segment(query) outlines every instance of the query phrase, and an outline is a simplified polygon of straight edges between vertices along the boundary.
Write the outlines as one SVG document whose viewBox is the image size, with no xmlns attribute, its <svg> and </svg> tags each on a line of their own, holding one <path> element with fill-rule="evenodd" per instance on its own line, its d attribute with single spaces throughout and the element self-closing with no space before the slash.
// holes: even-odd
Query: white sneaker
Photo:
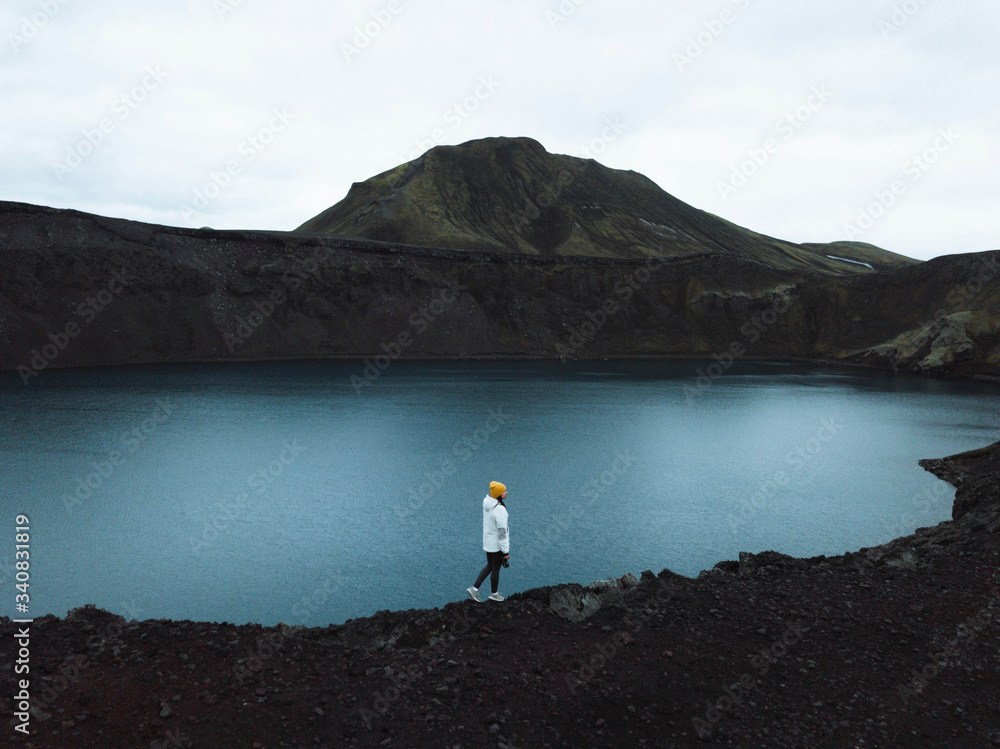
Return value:
<svg viewBox="0 0 1000 749">
<path fill-rule="evenodd" d="M 470 598 L 477 602 L 482 602 L 478 594 L 478 589 L 472 587 L 467 588 L 467 592 Z"/>
<path fill-rule="evenodd" d="M 488 596 L 488 600 L 495 601 L 504 601 L 505 599 L 501 594 L 497 593 L 492 593 Z"/>
</svg>

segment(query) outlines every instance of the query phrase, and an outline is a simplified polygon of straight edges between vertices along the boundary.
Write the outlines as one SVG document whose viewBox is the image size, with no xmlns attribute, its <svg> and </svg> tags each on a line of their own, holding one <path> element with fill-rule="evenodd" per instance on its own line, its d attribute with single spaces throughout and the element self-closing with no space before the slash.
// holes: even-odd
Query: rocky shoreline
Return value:
<svg viewBox="0 0 1000 749">
<path fill-rule="evenodd" d="M 662 570 L 580 585 L 560 585 L 516 593 L 500 605 L 459 601 L 438 609 L 380 613 L 340 625 L 314 628 L 157 620 L 135 621 L 89 606 L 35 620 L 31 630 L 33 716 L 28 738 L 15 733 L 19 747 L 46 747 L 535 747 L 976 747 L 1000 746 L 1000 577 L 1000 448 L 998 444 L 920 464 L 957 488 L 952 520 L 844 556 L 797 559 L 770 551 L 720 563 L 691 580 Z M 0 686 L 5 695 L 14 695 L 15 624 L 0 618 Z M 12 699 L 0 705 L 4 723 L 13 722 Z"/>
</svg>

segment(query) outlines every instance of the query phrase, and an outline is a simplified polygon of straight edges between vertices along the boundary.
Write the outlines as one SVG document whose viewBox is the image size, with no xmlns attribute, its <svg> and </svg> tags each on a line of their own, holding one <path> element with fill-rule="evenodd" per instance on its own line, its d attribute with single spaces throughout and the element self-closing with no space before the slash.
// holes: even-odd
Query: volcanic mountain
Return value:
<svg viewBox="0 0 1000 749">
<path fill-rule="evenodd" d="M 682 202 L 639 173 L 608 168 L 591 159 L 552 154 L 534 139 L 497 137 L 433 148 L 421 157 L 352 186 L 345 199 L 300 226 L 297 231 L 442 248 L 550 256 L 583 256 L 624 259 L 671 258 L 710 254 L 728 255 L 763 263 L 775 269 L 849 274 L 898 269 L 918 262 L 864 243 L 797 244 L 761 235 Z"/>
</svg>

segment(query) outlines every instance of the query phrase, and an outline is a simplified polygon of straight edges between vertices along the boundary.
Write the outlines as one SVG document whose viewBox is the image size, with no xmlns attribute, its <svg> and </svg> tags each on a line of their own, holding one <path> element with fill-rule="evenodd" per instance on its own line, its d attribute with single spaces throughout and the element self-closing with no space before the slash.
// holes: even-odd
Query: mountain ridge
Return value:
<svg viewBox="0 0 1000 749">
<path fill-rule="evenodd" d="M 798 244 L 760 234 L 684 203 L 637 171 L 611 169 L 594 160 L 549 153 L 539 142 L 529 138 L 486 138 L 453 146 L 437 146 L 414 160 L 352 185 L 345 198 L 298 227 L 295 231 L 471 250 L 543 255 L 635 258 L 650 257 L 675 257 L 712 252 L 738 255 L 787 270 L 811 270 L 834 274 L 862 273 L 859 265 L 829 258 L 828 248 L 836 246 L 848 261 L 870 266 L 870 270 L 888 270 L 920 262 L 864 243 Z"/>
</svg>

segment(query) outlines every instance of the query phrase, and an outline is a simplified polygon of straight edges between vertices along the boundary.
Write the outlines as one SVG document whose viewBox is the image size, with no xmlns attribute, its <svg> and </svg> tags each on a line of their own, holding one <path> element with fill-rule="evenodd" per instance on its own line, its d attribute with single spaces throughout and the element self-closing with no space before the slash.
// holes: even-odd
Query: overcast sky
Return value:
<svg viewBox="0 0 1000 749">
<path fill-rule="evenodd" d="M 363 2 L 232 0 L 104 0 L 6 0 L 0 14 L 0 198 L 171 225 L 290 230 L 343 197 L 351 185 L 412 158 L 431 146 L 497 135 L 534 137 L 551 152 L 591 155 L 608 166 L 642 172 L 678 198 L 754 230 L 797 242 L 857 239 L 917 258 L 1000 248 L 1000 55 L 1000 5 L 994 0 L 657 0 L 375 0 Z"/>
</svg>

